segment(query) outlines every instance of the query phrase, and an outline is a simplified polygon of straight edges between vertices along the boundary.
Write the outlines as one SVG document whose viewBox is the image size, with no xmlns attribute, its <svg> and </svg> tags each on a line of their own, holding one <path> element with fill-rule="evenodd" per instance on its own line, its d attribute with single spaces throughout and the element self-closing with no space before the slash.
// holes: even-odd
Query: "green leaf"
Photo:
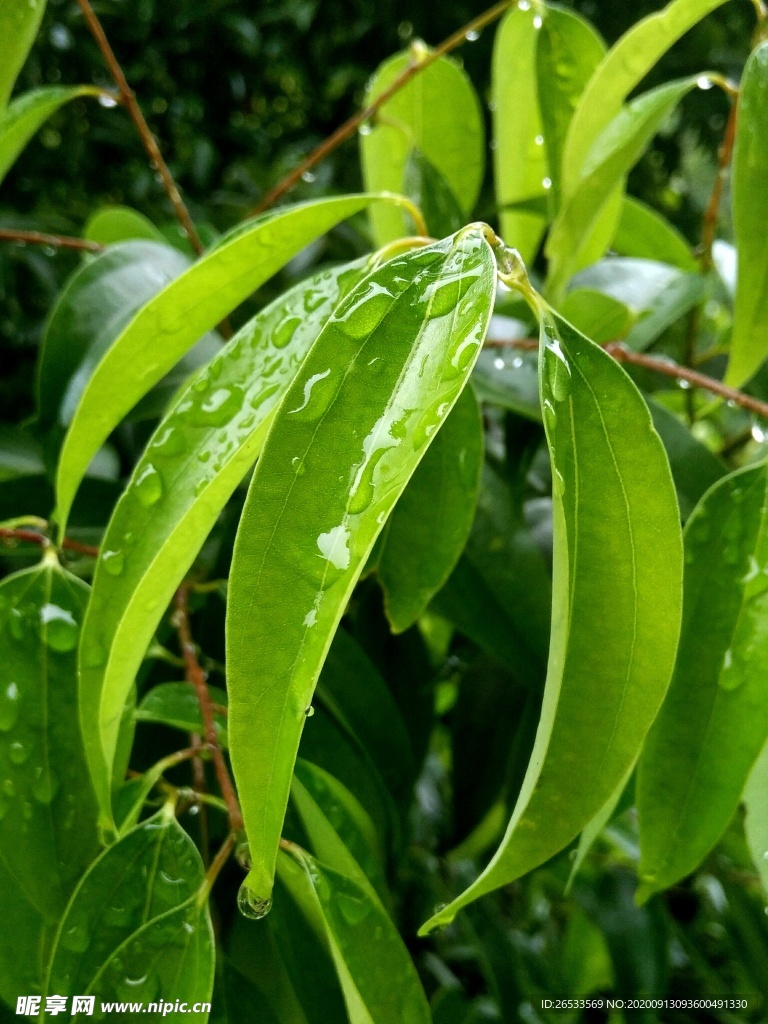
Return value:
<svg viewBox="0 0 768 1024">
<path fill-rule="evenodd" d="M 667 264 L 642 258 L 608 257 L 579 273 L 572 281 L 573 289 L 593 289 L 622 302 L 637 315 L 654 307 L 662 294 L 685 276 L 682 271 Z"/>
<path fill-rule="evenodd" d="M 79 97 L 100 95 L 101 90 L 91 86 L 57 87 L 53 86 L 29 91 L 14 99 L 0 115 L 0 184 L 26 145 L 46 120 L 64 104 Z"/>
<path fill-rule="evenodd" d="M 641 850 L 639 899 L 673 884 L 696 867 L 717 841 L 734 813 L 750 771 L 768 737 L 768 706 L 763 667 L 768 656 L 768 635 L 765 628 L 768 591 L 768 508 L 766 502 L 768 475 L 765 462 L 729 475 L 708 491 L 689 520 L 685 532 L 685 577 L 683 625 L 676 668 L 667 698 L 649 734 L 639 766 L 638 787 Z"/>
<path fill-rule="evenodd" d="M 707 14 L 723 4 L 724 0 L 674 0 L 662 10 L 644 18 L 631 27 L 609 51 L 588 83 L 571 120 L 566 141 L 562 167 L 564 193 L 569 196 L 579 187 L 592 148 L 610 121 L 618 115 L 626 99 L 666 51 L 687 31 Z"/>
<path fill-rule="evenodd" d="M 26 59 L 37 34 L 42 17 L 46 7 L 46 0 L 3 0 L 0 10 L 0 113 L 5 108 L 18 75 Z"/>
<path fill-rule="evenodd" d="M 250 486 L 235 545 L 230 583 L 227 622 L 230 747 L 254 861 L 245 885 L 257 905 L 270 897 L 277 848 L 296 752 L 317 677 L 352 590 L 384 522 L 461 391 L 484 340 L 495 288 L 495 261 L 482 228 L 470 227 L 450 238 L 391 260 L 362 280 L 343 301 L 313 347 L 285 397 Z"/>
<path fill-rule="evenodd" d="M 560 307 L 561 315 L 578 330 L 599 344 L 623 338 L 633 323 L 633 314 L 625 304 L 609 295 L 586 288 L 575 288 L 567 294 Z"/>
<path fill-rule="evenodd" d="M 768 244 L 762 227 L 768 214 L 765 183 L 768 172 L 768 140 L 765 129 L 765 97 L 768 84 L 768 42 L 763 42 L 750 55 L 745 67 L 739 93 L 736 137 L 733 156 L 732 187 L 733 219 L 738 271 L 730 358 L 725 379 L 732 386 L 739 386 L 751 377 L 768 355 L 768 287 L 766 279 L 768 263 Z"/>
<path fill-rule="evenodd" d="M 45 470 L 39 444 L 33 436 L 22 428 L 1 424 L 0 429 L 0 481 L 40 474 Z"/>
<path fill-rule="evenodd" d="M 518 6 L 512 7 L 500 24 L 495 37 L 492 64 L 491 100 L 493 115 L 495 197 L 499 213 L 501 235 L 507 244 L 518 250 L 526 263 L 534 261 L 547 221 L 546 213 L 514 207 L 518 204 L 547 199 L 543 182 L 548 175 L 547 158 L 537 97 L 537 44 L 542 19 L 537 6 L 529 6 L 525 10 Z"/>
<path fill-rule="evenodd" d="M 535 868 L 562 849 L 592 820 L 632 765 L 662 701 L 672 672 L 680 622 L 682 552 L 677 504 L 666 457 L 642 397 L 623 370 L 607 354 L 546 309 L 542 311 L 541 397 L 553 471 L 554 527 L 554 585 L 550 657 L 541 719 L 531 760 L 507 833 L 493 860 L 471 887 L 423 926 L 423 932 L 451 921 L 461 906 Z"/>
<path fill-rule="evenodd" d="M 379 538 L 370 564 L 376 571 L 384 591 L 386 613 L 394 633 L 404 632 L 417 620 L 453 570 L 469 535 L 474 516 L 484 455 L 484 435 L 480 410 L 471 388 L 466 388 L 460 397 L 396 505 Z"/>
<path fill-rule="evenodd" d="M 768 808 L 768 743 L 766 743 L 751 770 L 742 796 L 745 812 L 744 824 L 746 837 L 750 852 L 764 891 L 768 893 Z"/>
<path fill-rule="evenodd" d="M 688 273 L 695 273 L 698 267 L 689 244 L 673 225 L 660 214 L 647 205 L 632 197 L 626 196 L 623 201 L 621 216 L 612 246 L 620 255 L 656 260 L 672 265 Z"/>
<path fill-rule="evenodd" d="M 414 147 L 408 156 L 403 175 L 403 191 L 408 197 L 422 212 L 428 229 L 436 237 L 444 237 L 460 229 L 466 221 L 458 201 L 444 177 L 424 154 Z"/>
<path fill-rule="evenodd" d="M 83 230 L 83 238 L 106 246 L 125 241 L 136 239 L 142 239 L 164 242 L 164 237 L 161 231 L 147 218 L 137 211 L 127 206 L 116 205 L 102 207 L 90 216 Z"/>
<path fill-rule="evenodd" d="M 149 722 L 166 725 L 188 733 L 202 733 L 203 727 L 202 716 L 198 699 L 194 688 L 189 682 L 170 682 L 154 686 L 144 697 L 134 712 L 136 722 Z M 215 712 L 215 722 L 218 739 L 221 746 L 226 749 L 227 745 L 227 718 L 225 713 Z M 210 685 L 208 689 L 212 702 L 226 708 L 227 704 L 227 696 L 225 691 Z"/>
<path fill-rule="evenodd" d="M 100 999 L 137 1001 L 146 1004 L 160 1000 L 161 1011 L 143 1015 L 149 1021 L 161 1021 L 163 1001 L 210 1001 L 213 985 L 214 963 L 213 932 L 203 889 L 204 869 L 194 843 L 176 821 L 169 806 L 137 826 L 107 850 L 93 863 L 76 889 L 58 929 L 47 981 L 47 993 L 95 994 Z"/>
<path fill-rule="evenodd" d="M 642 316 L 637 321 L 627 335 L 626 340 L 627 345 L 636 351 L 644 351 L 666 330 L 706 299 L 709 291 L 709 284 L 707 279 L 696 273 L 685 273 L 676 277 L 664 288 L 659 292 Z"/>
<path fill-rule="evenodd" d="M 574 11 L 547 5 L 538 38 L 536 76 L 543 137 L 546 148 L 552 199 L 555 211 L 560 205 L 560 181 L 564 147 L 569 125 L 574 111 L 587 83 L 606 52 L 605 44 L 593 27 Z"/>
<path fill-rule="evenodd" d="M 585 156 L 580 177 L 564 194 L 562 206 L 554 222 L 546 243 L 546 252 L 550 260 L 549 287 L 555 297 L 561 294 L 567 281 L 579 263 L 579 254 L 585 242 L 589 240 L 601 214 L 625 176 L 638 160 L 663 122 L 684 95 L 697 85 L 699 78 L 688 78 L 666 84 L 639 96 L 626 105 L 605 127 Z M 593 261 L 600 253 L 592 253 Z"/>
<path fill-rule="evenodd" d="M 105 819 L 109 813 L 109 780 L 114 753 L 118 717 L 145 652 L 172 596 L 193 562 L 226 503 L 257 458 L 276 409 L 318 333 L 344 292 L 358 279 L 367 260 L 318 274 L 294 287 L 254 317 L 184 389 L 152 437 L 112 517 L 101 545 L 81 646 L 82 723 L 91 770 Z"/>
<path fill-rule="evenodd" d="M 240 226 L 141 308 L 108 348 L 92 373 L 71 420 L 61 454 L 57 475 L 57 523 L 64 530 L 74 494 L 94 453 L 134 405 L 164 376 L 194 343 L 302 249 L 334 226 L 378 200 L 399 204 L 399 198 L 356 195 L 286 206 Z"/>
<path fill-rule="evenodd" d="M 343 992 L 350 1024 L 386 1024 L 396 1021 L 406 1024 L 429 1024 L 432 1017 L 417 973 L 408 953 L 386 912 L 374 896 L 354 880 L 323 864 L 297 848 L 293 856 L 281 852 L 278 863 L 280 878 L 315 929 L 323 934 L 330 950 Z"/>
<path fill-rule="evenodd" d="M 592 847 L 611 820 L 617 810 L 628 785 L 635 767 L 633 763 L 625 777 L 621 779 L 619 783 L 604 805 L 587 825 L 582 832 L 579 839 L 565 891 L 566 895 L 570 892 L 572 885 Z"/>
<path fill-rule="evenodd" d="M 57 919 L 81 873 L 99 848 L 95 828 L 94 799 L 85 764 L 77 719 L 76 645 L 89 590 L 86 585 L 46 558 L 43 564 L 8 577 L 0 585 L 0 631 L 3 637 L 3 657 L 0 672 L 0 776 L 3 780 L 0 796 L 0 861 L 31 905 L 46 919 Z"/>
<path fill-rule="evenodd" d="M 404 191 L 404 177 L 409 155 L 415 148 L 441 176 L 466 218 L 474 207 L 484 177 L 484 121 L 479 101 L 469 78 L 459 64 L 447 57 L 441 57 L 416 76 L 381 106 L 373 124 L 359 134 L 363 179 L 367 191 Z M 411 49 L 386 60 L 374 74 L 366 91 L 364 106 L 370 105 L 413 62 L 420 62 L 430 53 L 423 43 L 415 43 Z M 376 207 L 369 211 L 376 245 L 383 245 L 408 233 L 403 213 L 394 208 Z"/>
</svg>

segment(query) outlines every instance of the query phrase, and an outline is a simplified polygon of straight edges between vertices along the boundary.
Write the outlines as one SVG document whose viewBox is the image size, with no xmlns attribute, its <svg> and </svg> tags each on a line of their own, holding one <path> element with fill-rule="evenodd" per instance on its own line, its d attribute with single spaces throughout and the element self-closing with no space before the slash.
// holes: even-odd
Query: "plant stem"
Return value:
<svg viewBox="0 0 768 1024">
<path fill-rule="evenodd" d="M 159 174 L 177 218 L 196 253 L 200 255 L 205 249 L 176 183 L 162 155 L 157 142 L 147 123 L 102 27 L 88 0 L 77 0 L 91 32 L 101 52 L 119 91 L 121 100 L 136 128 L 153 167 Z"/>
<path fill-rule="evenodd" d="M 702 271 L 706 273 L 713 268 L 712 250 L 719 218 L 719 213 L 723 190 L 730 165 L 735 141 L 738 110 L 738 102 L 734 97 L 731 107 L 723 139 L 718 152 L 718 168 L 708 203 L 703 218 L 699 259 Z"/>
<path fill-rule="evenodd" d="M 203 885 L 198 896 L 198 901 L 202 905 L 208 897 L 215 882 L 222 869 L 228 860 L 235 847 L 236 839 L 234 833 L 230 833 L 217 853 L 206 873 Z"/>
<path fill-rule="evenodd" d="M 368 107 L 353 115 L 322 142 L 292 171 L 287 174 L 280 182 L 266 193 L 251 213 L 251 217 L 262 212 L 276 203 L 310 170 L 332 153 L 338 146 L 352 136 L 361 125 L 373 118 L 379 109 L 414 77 L 443 56 L 456 49 L 466 41 L 467 35 L 479 31 L 503 15 L 518 0 L 502 0 L 451 35 L 433 50 L 425 54 L 420 60 L 412 62 Z"/>
<path fill-rule="evenodd" d="M 714 394 L 768 420 L 768 404 L 690 368 L 682 366 L 666 359 L 632 351 L 619 342 L 608 342 L 602 346 L 606 352 L 619 362 L 638 366 L 690 384 Z M 532 351 L 538 350 L 539 344 L 538 339 L 529 338 L 513 340 L 490 339 L 485 342 L 487 348 L 511 348 Z"/>
<path fill-rule="evenodd" d="M 0 240 L 5 241 L 67 249 L 77 250 L 95 253 L 103 251 L 104 247 L 99 243 L 74 237 L 55 235 L 34 231 L 7 229 L 0 229 Z"/>
<path fill-rule="evenodd" d="M 191 633 L 189 617 L 189 591 L 187 585 L 181 585 L 177 591 L 175 597 L 175 611 L 173 623 L 177 631 L 185 664 L 187 680 L 195 687 L 203 721 L 205 740 L 211 751 L 214 765 L 221 792 L 229 810 L 230 826 L 233 832 L 238 832 L 244 828 L 242 815 L 233 784 L 219 743 L 215 725 L 215 717 L 205 674 L 200 665 Z"/>
<path fill-rule="evenodd" d="M 31 543 L 43 548 L 49 547 L 53 542 L 43 534 L 33 530 L 12 528 L 0 527 L 0 540 L 7 542 L 19 541 Z M 98 557 L 98 548 L 94 546 L 85 544 L 65 537 L 60 546 L 64 549 L 92 557 Z"/>
</svg>

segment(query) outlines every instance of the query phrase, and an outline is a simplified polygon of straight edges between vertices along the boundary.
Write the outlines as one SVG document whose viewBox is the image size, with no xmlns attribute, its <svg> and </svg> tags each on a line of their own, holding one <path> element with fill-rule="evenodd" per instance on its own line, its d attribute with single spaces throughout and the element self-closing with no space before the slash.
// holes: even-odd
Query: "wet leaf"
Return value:
<svg viewBox="0 0 768 1024">
<path fill-rule="evenodd" d="M 386 614 L 394 632 L 403 632 L 416 621 L 453 570 L 469 535 L 474 515 L 484 454 L 484 434 L 480 412 L 472 388 L 466 388 L 460 397 L 396 505 L 379 538 L 370 563 L 376 572 L 384 590 Z"/>
<path fill-rule="evenodd" d="M 546 309 L 542 310 L 541 397 L 552 464 L 554 508 L 554 584 L 550 657 L 541 719 L 529 767 L 505 837 L 488 867 L 464 893 L 424 925 L 423 932 L 451 921 L 460 907 L 537 867 L 567 845 L 592 820 L 633 764 L 666 692 L 673 665 L 680 622 L 682 556 L 678 510 L 666 456 L 642 397 L 623 370 L 600 349 Z"/>
<path fill-rule="evenodd" d="M 151 722 L 166 725 L 188 733 L 203 731 L 202 715 L 194 687 L 189 682 L 171 682 L 157 685 L 148 691 L 135 711 L 134 716 L 137 722 Z M 227 745 L 226 714 L 221 712 L 215 712 L 215 721 L 219 743 L 224 749 Z M 226 708 L 227 700 L 226 692 L 209 684 L 208 689 L 212 702 Z"/>
<path fill-rule="evenodd" d="M 210 1001 L 213 986 L 214 958 L 213 934 L 206 899 L 200 896 L 205 873 L 194 843 L 174 819 L 172 809 L 168 806 L 136 827 L 100 855 L 82 879 L 74 893 L 58 929 L 46 987 L 49 993 L 73 992 L 108 1000 L 129 1000 L 146 1004 L 159 1000 Z M 150 1021 L 162 1021 L 162 1011 L 144 1016 Z M 72 1019 L 86 1019 L 85 1013 Z"/>
<path fill-rule="evenodd" d="M 324 934 L 341 984 L 350 1024 L 386 1024 L 395 1020 L 406 1024 L 427 1024 L 431 1019 L 428 1005 L 417 973 L 408 953 L 388 915 L 373 895 L 352 879 L 296 849 L 295 855 L 281 854 L 278 862 L 280 878 L 315 929 Z"/>
<path fill-rule="evenodd" d="M 765 624 L 768 595 L 768 473 L 764 462 L 729 475 L 708 491 L 688 521 L 685 532 L 685 575 L 683 624 L 676 669 L 664 704 L 649 734 L 639 766 L 638 785 L 641 854 L 639 899 L 669 886 L 695 869 L 723 833 L 737 806 L 748 777 L 768 734 L 768 708 L 763 667 L 768 656 L 768 635 Z"/>
<path fill-rule="evenodd" d="M 689 244 L 676 228 L 659 213 L 635 198 L 626 196 L 623 202 L 620 221 L 611 247 L 622 256 L 651 259 L 669 264 L 689 273 L 695 273 L 698 267 Z"/>
<path fill-rule="evenodd" d="M 768 355 L 768 291 L 765 278 L 768 249 L 765 232 L 760 229 L 768 213 L 765 184 L 768 167 L 768 139 L 765 132 L 766 90 L 768 86 L 768 42 L 764 42 L 751 53 L 744 70 L 738 101 L 737 131 L 733 155 L 732 185 L 733 222 L 738 268 L 730 358 L 725 380 L 732 386 L 739 386 L 750 378 Z"/>
<path fill-rule="evenodd" d="M 756 869 L 759 873 L 764 892 L 768 893 L 768 744 L 767 742 L 751 770 L 742 796 L 745 812 L 744 826 L 749 849 Z"/>
<path fill-rule="evenodd" d="M 317 677 L 350 595 L 383 524 L 465 384 L 488 327 L 495 283 L 495 260 L 481 228 L 469 227 L 451 238 L 395 258 L 364 278 L 339 306 L 318 339 L 286 395 L 251 484 L 236 541 L 229 591 L 227 630 L 230 747 L 254 863 L 245 884 L 257 906 L 269 897 L 293 764 Z"/>
<path fill-rule="evenodd" d="M 46 0 L 4 0 L 0 12 L 0 114 L 6 105 L 17 77 L 27 57 L 38 31 L 39 25 L 46 7 Z"/>
<path fill-rule="evenodd" d="M 682 521 L 687 520 L 696 505 L 707 490 L 727 473 L 726 464 L 696 438 L 679 418 L 654 399 L 646 396 L 646 400 L 653 420 L 654 426 L 664 445 L 670 463 L 670 467 L 677 492 Z"/>
<path fill-rule="evenodd" d="M 416 149 L 439 174 L 454 197 L 466 220 L 474 207 L 484 177 L 484 121 L 479 101 L 469 77 L 458 63 L 447 57 L 440 57 L 396 93 L 380 107 L 374 124 L 360 132 L 360 147 L 363 177 L 366 189 L 373 192 L 384 190 L 403 193 L 406 168 L 411 153 Z M 412 62 L 421 60 L 430 52 L 423 43 L 414 43 L 410 50 L 391 57 L 378 68 L 369 82 L 364 101 L 366 107 L 391 84 Z M 376 206 L 370 212 L 375 244 L 383 245 L 411 232 L 402 212 L 392 207 Z M 437 229 L 428 221 L 429 230 Z"/>
<path fill-rule="evenodd" d="M 339 299 L 361 275 L 365 260 L 316 275 L 294 287 L 255 316 L 183 390 L 151 438 L 112 517 L 103 540 L 81 644 L 81 691 L 83 695 L 83 729 L 92 773 L 105 817 L 109 810 L 108 782 L 114 751 L 117 717 L 154 633 L 168 605 L 229 498 L 257 458 L 276 409 L 308 351 Z"/>
<path fill-rule="evenodd" d="M 133 406 L 167 373 L 192 345 L 302 249 L 344 219 L 378 201 L 399 202 L 396 198 L 356 195 L 286 206 L 239 226 L 139 310 L 112 343 L 94 369 L 72 415 L 60 458 L 57 475 L 57 520 L 63 531 L 74 495 L 93 454 Z"/>
<path fill-rule="evenodd" d="M 645 351 L 670 327 L 707 299 L 709 292 L 709 284 L 706 278 L 697 273 L 691 274 L 686 273 L 674 278 L 654 299 L 642 316 L 635 323 L 626 338 L 626 344 L 636 351 Z"/>
<path fill-rule="evenodd" d="M 466 220 L 457 199 L 443 176 L 425 155 L 415 148 L 410 151 L 405 167 L 403 178 L 403 191 L 422 212 L 428 229 L 434 237 L 444 237 L 460 229 Z"/>
<path fill-rule="evenodd" d="M 493 116 L 495 197 L 499 213 L 501 234 L 507 244 L 517 249 L 525 262 L 533 261 L 546 225 L 546 192 L 543 183 L 548 173 L 541 119 L 536 98 L 537 82 L 537 45 L 542 18 L 536 6 L 528 5 L 527 9 L 515 6 L 507 13 L 497 29 L 493 50 L 491 100 Z M 526 209 L 524 204 L 534 203 L 534 209 Z"/>
<path fill-rule="evenodd" d="M 26 145 L 46 120 L 64 104 L 79 97 L 100 95 L 101 90 L 92 86 L 80 86 L 66 87 L 52 86 L 29 91 L 12 100 L 0 115 L 0 184 Z M 18 0 L 12 0 L 13 5 L 17 5 Z"/>
</svg>

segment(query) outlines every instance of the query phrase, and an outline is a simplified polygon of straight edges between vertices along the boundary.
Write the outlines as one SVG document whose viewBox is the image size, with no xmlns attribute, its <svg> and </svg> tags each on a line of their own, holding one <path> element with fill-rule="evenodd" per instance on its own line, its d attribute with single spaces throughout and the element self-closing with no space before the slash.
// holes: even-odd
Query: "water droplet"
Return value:
<svg viewBox="0 0 768 1024">
<path fill-rule="evenodd" d="M 317 539 L 317 546 L 323 557 L 337 569 L 343 571 L 347 569 L 350 563 L 350 552 L 348 547 L 350 536 L 349 530 L 344 524 L 340 524 L 327 532 L 320 534 Z"/>
<path fill-rule="evenodd" d="M 32 772 L 31 793 L 36 802 L 45 805 L 50 804 L 58 788 L 58 782 L 51 772 L 41 766 L 37 766 Z"/>
<path fill-rule="evenodd" d="M 115 108 L 117 105 L 117 100 L 111 96 L 103 93 L 98 96 L 98 101 L 101 106 L 108 109 Z"/>
<path fill-rule="evenodd" d="M 496 357 L 493 364 L 495 369 L 499 370 L 503 370 L 505 367 L 505 360 L 499 357 Z"/>
<path fill-rule="evenodd" d="M 732 691 L 738 688 L 744 680 L 745 668 L 739 657 L 734 657 L 734 652 L 729 648 L 725 653 L 721 670 L 718 680 L 718 684 L 723 690 Z"/>
<path fill-rule="evenodd" d="M 543 135 L 537 135 L 534 140 L 536 145 L 539 146 L 543 146 L 544 142 L 544 138 Z"/>
<path fill-rule="evenodd" d="M 543 24 L 543 20 L 541 16 L 537 15 L 533 19 L 533 27 L 536 29 L 540 29 Z"/>
<path fill-rule="evenodd" d="M 78 953 L 82 953 L 86 951 L 90 943 L 90 937 L 85 927 L 77 924 L 64 929 L 61 934 L 60 942 L 64 948 L 72 952 Z"/>
<path fill-rule="evenodd" d="M 181 430 L 173 426 L 169 425 L 164 430 L 160 431 L 156 438 L 151 444 L 152 451 L 164 457 L 171 457 L 181 454 L 185 449 L 186 445 Z"/>
<path fill-rule="evenodd" d="M 71 612 L 52 603 L 47 603 L 41 608 L 40 615 L 43 631 L 43 636 L 48 647 L 57 652 L 64 653 L 71 651 L 76 647 L 79 634 L 79 625 L 73 616 Z"/>
<path fill-rule="evenodd" d="M 470 42 L 473 42 L 480 38 L 480 32 L 476 30 L 468 30 L 465 34 L 465 39 Z"/>
<path fill-rule="evenodd" d="M 303 621 L 303 625 L 309 628 L 313 627 L 315 625 L 317 618 L 317 611 L 313 608 L 308 612 Z"/>
<path fill-rule="evenodd" d="M 277 326 L 271 339 L 272 343 L 275 348 L 281 349 L 287 346 L 295 335 L 297 329 L 301 323 L 301 318 L 294 315 L 289 315 L 282 320 Z"/>
<path fill-rule="evenodd" d="M 272 896 L 260 897 L 255 894 L 245 882 L 243 882 L 238 892 L 237 900 L 238 908 L 243 915 L 250 919 L 259 920 L 265 917 L 269 912 L 272 906 Z"/>
<path fill-rule="evenodd" d="M 102 552 L 101 556 L 101 560 L 107 573 L 114 576 L 119 576 L 123 571 L 125 562 L 124 553 L 119 550 L 107 550 Z"/>
<path fill-rule="evenodd" d="M 316 175 L 311 171 L 307 170 L 302 173 L 301 177 L 304 182 L 309 183 L 313 183 L 316 179 Z"/>
<path fill-rule="evenodd" d="M 349 925 L 356 925 L 363 921 L 369 914 L 373 905 L 367 900 L 358 899 L 344 892 L 340 892 L 337 896 L 336 903 L 336 908 L 340 911 L 342 916 Z"/>
<path fill-rule="evenodd" d="M 315 711 L 314 707 L 311 705 L 305 709 L 305 715 L 308 719 L 314 715 Z"/>
<path fill-rule="evenodd" d="M 370 334 L 381 321 L 392 304 L 393 297 L 386 287 L 375 281 L 369 281 L 364 285 L 354 290 L 334 313 L 333 322 L 339 323 L 346 335 L 354 339 L 360 339 Z"/>
<path fill-rule="evenodd" d="M 153 464 L 147 463 L 140 471 L 133 485 L 133 489 L 141 504 L 146 507 L 150 507 L 158 502 L 162 496 L 163 492 L 162 476 Z"/>
<path fill-rule="evenodd" d="M 542 180 L 542 187 L 547 190 L 551 189 L 552 185 L 552 181 L 550 177 L 546 176 Z"/>
<path fill-rule="evenodd" d="M 322 372 L 314 374 L 304 382 L 303 389 L 303 398 L 300 404 L 287 412 L 292 415 L 304 412 L 309 405 L 313 391 L 320 382 L 329 378 L 331 371 L 329 367 L 328 369 Z M 328 402 L 321 402 L 322 408 L 319 408 L 315 415 L 319 416 L 326 408 Z"/>
<path fill-rule="evenodd" d="M 0 731 L 6 732 L 13 728 L 18 719 L 19 713 L 20 694 L 18 686 L 15 682 L 10 682 L 0 694 Z"/>
<path fill-rule="evenodd" d="M 701 75 L 697 80 L 696 84 L 699 89 L 706 91 L 712 89 L 714 84 L 710 78 L 705 75 Z"/>
<path fill-rule="evenodd" d="M 8 749 L 8 753 L 9 759 L 13 764 L 18 765 L 24 764 L 29 758 L 31 751 L 31 744 L 21 739 L 17 739 L 11 743 Z"/>
<path fill-rule="evenodd" d="M 371 134 L 373 130 L 373 126 L 367 122 L 360 126 L 358 130 L 359 134 L 363 136 L 367 136 Z"/>
<path fill-rule="evenodd" d="M 188 420 L 195 425 L 203 427 L 222 426 L 228 423 L 241 408 L 244 400 L 244 393 L 241 387 L 232 386 L 218 388 L 207 395 L 188 412 Z"/>
</svg>

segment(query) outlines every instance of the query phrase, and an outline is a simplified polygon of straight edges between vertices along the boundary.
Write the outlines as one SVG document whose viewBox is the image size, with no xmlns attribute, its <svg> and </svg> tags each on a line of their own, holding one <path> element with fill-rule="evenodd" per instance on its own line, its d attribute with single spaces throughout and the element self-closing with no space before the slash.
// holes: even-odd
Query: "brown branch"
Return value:
<svg viewBox="0 0 768 1024">
<path fill-rule="evenodd" d="M 724 384 L 720 381 L 666 359 L 633 351 L 619 342 L 608 342 L 601 347 L 617 361 L 641 367 L 687 383 L 694 387 L 705 390 L 754 413 L 768 420 L 768 403 L 762 401 Z M 539 346 L 538 339 L 487 339 L 485 346 L 494 349 L 510 348 L 531 351 L 537 350 Z"/>
<path fill-rule="evenodd" d="M 272 206 L 288 192 L 303 176 L 331 153 L 342 143 L 352 136 L 359 127 L 374 117 L 378 110 L 413 78 L 443 56 L 459 47 L 471 36 L 499 18 L 517 0 L 502 0 L 455 32 L 435 48 L 417 61 L 413 61 L 369 106 L 352 116 L 321 143 L 292 171 L 270 190 L 265 195 L 251 212 L 250 216 L 257 215 Z"/>
<path fill-rule="evenodd" d="M 732 157 L 735 140 L 738 111 L 738 100 L 734 97 L 731 107 L 723 139 L 718 152 L 718 167 L 712 190 L 703 218 L 699 259 L 702 271 L 706 273 L 713 267 L 712 250 L 718 223 L 721 200 Z"/>
<path fill-rule="evenodd" d="M 137 102 L 136 98 L 114 53 L 99 20 L 93 10 L 89 0 L 77 0 L 91 32 L 101 52 L 120 93 L 120 98 L 137 130 L 153 167 L 159 174 L 176 216 L 192 246 L 199 256 L 204 250 L 204 246 L 177 185 L 162 155 L 157 142 Z"/>
<path fill-rule="evenodd" d="M 50 546 L 52 542 L 43 534 L 33 530 L 14 528 L 0 527 L 0 539 L 6 543 L 17 542 L 24 542 L 31 543 L 43 548 Z M 98 557 L 98 548 L 66 537 L 61 544 L 61 548 L 92 557 Z"/>
<path fill-rule="evenodd" d="M 205 741 L 210 749 L 220 789 L 229 811 L 230 827 L 235 832 L 242 830 L 244 823 L 234 787 L 219 743 L 215 725 L 215 718 L 206 677 L 199 663 L 196 648 L 192 639 L 189 618 L 188 588 L 184 584 L 178 588 L 175 597 L 175 611 L 173 622 L 178 634 L 188 680 L 195 688 L 203 721 Z"/>
<path fill-rule="evenodd" d="M 67 249 L 78 250 L 95 253 L 102 252 L 104 247 L 99 243 L 81 238 L 56 235 L 33 231 L 6 229 L 0 229 L 0 240 L 5 241 Z"/>
</svg>

